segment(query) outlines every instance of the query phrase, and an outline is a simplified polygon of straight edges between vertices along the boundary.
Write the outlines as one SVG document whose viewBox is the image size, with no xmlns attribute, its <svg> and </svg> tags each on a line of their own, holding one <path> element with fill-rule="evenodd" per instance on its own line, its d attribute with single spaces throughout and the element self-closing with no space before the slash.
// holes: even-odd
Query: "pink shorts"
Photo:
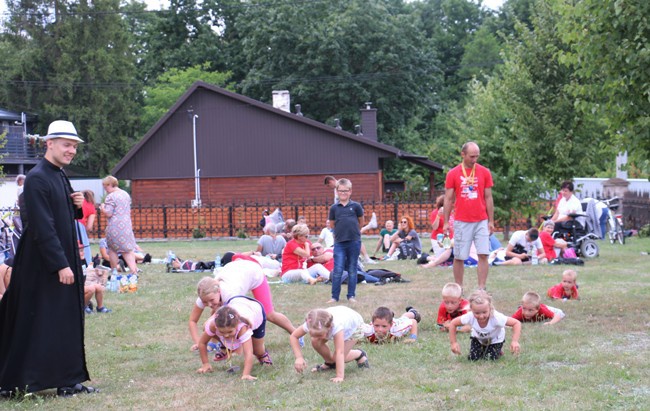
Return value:
<svg viewBox="0 0 650 411">
<path fill-rule="evenodd" d="M 266 276 L 264 276 L 262 284 L 255 288 L 251 290 L 252 293 L 255 299 L 261 303 L 267 315 L 274 312 L 274 308 L 271 295 L 270 288 Z"/>
</svg>

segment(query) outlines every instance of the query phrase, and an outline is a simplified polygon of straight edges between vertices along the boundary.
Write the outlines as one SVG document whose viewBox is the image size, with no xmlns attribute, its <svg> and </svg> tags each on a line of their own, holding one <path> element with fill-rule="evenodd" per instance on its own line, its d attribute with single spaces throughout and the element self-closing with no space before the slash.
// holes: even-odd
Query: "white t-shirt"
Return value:
<svg viewBox="0 0 650 411">
<path fill-rule="evenodd" d="M 265 279 L 265 275 L 261 266 L 255 262 L 247 260 L 236 260 L 227 264 L 219 270 L 215 277 L 219 281 L 220 293 L 223 305 L 232 297 L 240 295 L 245 295 L 261 285 Z M 200 298 L 197 299 L 196 304 L 198 308 L 205 308 Z"/>
<path fill-rule="evenodd" d="M 326 309 L 333 317 L 332 327 L 328 335 L 328 339 L 333 339 L 334 335 L 340 331 L 344 331 L 344 341 L 350 340 L 355 333 L 359 330 L 361 332 L 360 328 L 363 324 L 363 319 L 361 315 L 355 311 L 345 306 L 334 306 Z M 309 329 L 306 322 L 302 326 L 305 332 L 309 333 Z"/>
<path fill-rule="evenodd" d="M 461 316 L 461 322 L 463 325 L 470 324 L 472 328 L 471 332 L 471 336 L 477 338 L 482 345 L 488 345 L 505 342 L 505 327 L 508 317 L 498 311 L 494 310 L 488 321 L 486 327 L 481 327 L 471 311 Z"/>
<path fill-rule="evenodd" d="M 323 240 L 326 248 L 331 248 L 334 244 L 334 238 L 332 230 L 328 228 L 323 228 L 319 236 L 319 240 Z"/>
<path fill-rule="evenodd" d="M 543 249 L 543 244 L 539 238 L 532 243 L 526 240 L 526 234 L 527 231 L 522 230 L 518 231 L 515 231 L 512 235 L 508 243 L 514 247 L 518 244 L 522 246 L 526 252 L 530 251 L 532 246 L 534 246 L 538 252 Z"/>
<path fill-rule="evenodd" d="M 559 216 L 566 216 L 573 213 L 582 213 L 582 206 L 580 202 L 575 195 L 571 195 L 568 201 L 563 196 L 558 204 L 557 208 Z"/>
</svg>

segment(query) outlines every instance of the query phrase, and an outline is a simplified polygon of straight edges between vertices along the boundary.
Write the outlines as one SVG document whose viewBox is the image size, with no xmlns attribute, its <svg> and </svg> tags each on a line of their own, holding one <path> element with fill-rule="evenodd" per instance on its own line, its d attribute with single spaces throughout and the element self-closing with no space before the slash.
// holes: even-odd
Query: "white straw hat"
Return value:
<svg viewBox="0 0 650 411">
<path fill-rule="evenodd" d="M 76 141 L 82 143 L 84 142 L 78 135 L 76 130 L 74 126 L 71 122 L 63 120 L 56 120 L 51 123 L 48 128 L 48 133 L 45 137 L 45 139 L 49 139 L 62 138 L 71 140 Z"/>
</svg>

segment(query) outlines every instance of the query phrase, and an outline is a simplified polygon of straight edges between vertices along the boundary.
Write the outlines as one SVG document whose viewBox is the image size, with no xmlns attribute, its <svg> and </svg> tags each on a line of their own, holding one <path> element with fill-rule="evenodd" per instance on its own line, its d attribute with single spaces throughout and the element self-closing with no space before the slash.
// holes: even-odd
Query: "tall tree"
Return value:
<svg viewBox="0 0 650 411">
<path fill-rule="evenodd" d="M 483 162 L 492 169 L 495 176 L 495 204 L 504 222 L 509 220 L 511 210 L 523 210 L 529 199 L 557 187 L 558 181 L 580 175 L 592 175 L 603 167 L 600 144 L 602 132 L 594 116 L 584 114 L 576 110 L 569 88 L 577 82 L 573 71 L 558 62 L 558 53 L 563 46 L 555 30 L 559 16 L 548 7 L 540 4 L 533 18 L 533 31 L 522 25 L 517 26 L 518 36 L 509 42 L 505 51 L 505 63 L 487 83 L 473 82 L 466 106 L 451 115 L 451 130 L 459 144 L 469 138 L 476 139 L 481 147 Z"/>
<path fill-rule="evenodd" d="M 650 36 L 650 2 L 643 0 L 585 0 L 579 1 L 553 0 L 552 5 L 563 17 L 558 23 L 558 28 L 568 49 L 563 51 L 562 60 L 583 80 L 572 88 L 584 113 L 596 113 L 603 121 L 612 140 L 621 151 L 628 150 L 631 157 L 641 163 L 650 157 Z"/>
<path fill-rule="evenodd" d="M 140 86 L 133 82 L 135 75 L 135 61 L 129 47 L 126 25 L 120 14 L 119 0 L 94 0 L 91 5 L 87 0 L 83 0 L 65 6 L 59 14 L 53 28 L 55 43 L 58 54 L 52 61 L 52 71 L 47 80 L 56 85 L 43 103 L 45 114 L 48 120 L 66 117 L 74 122 L 87 143 L 76 164 L 86 169 L 104 173 L 121 158 L 133 140 L 138 118 L 138 108 L 135 102 Z"/>
<path fill-rule="evenodd" d="M 230 49 L 239 51 L 242 71 L 235 70 L 235 81 L 239 81 L 239 89 L 244 95 L 269 102 L 272 89 L 287 89 L 291 91 L 293 101 L 301 103 L 306 116 L 332 124 L 335 117 L 341 119 L 344 128 L 351 131 L 358 122 L 358 110 L 366 100 L 379 109 L 378 116 L 380 141 L 401 146 L 405 136 L 399 135 L 399 129 L 407 124 L 417 106 L 430 110 L 440 83 L 440 71 L 433 51 L 401 1 L 373 0 L 338 0 L 318 2 L 277 1 L 271 6 L 267 1 L 254 0 L 234 11 L 226 11 L 230 20 L 226 25 L 225 33 Z"/>
<path fill-rule="evenodd" d="M 465 0 L 426 0 L 412 3 L 413 13 L 419 18 L 418 26 L 435 49 L 444 71 L 444 87 L 441 91 L 441 99 L 445 101 L 459 100 L 462 96 L 466 89 L 467 78 L 459 74 L 466 46 L 472 38 L 473 34 L 480 28 L 484 19 L 490 15 L 488 11 L 481 8 L 480 4 Z"/>
<path fill-rule="evenodd" d="M 138 61 L 138 74 L 149 85 L 159 75 L 172 68 L 185 69 L 208 62 L 212 63 L 213 71 L 224 67 L 221 40 L 215 29 L 219 26 L 218 8 L 216 2 L 212 0 L 200 2 L 196 0 L 171 0 L 169 8 L 148 16 L 144 19 L 132 19 L 134 33 L 139 31 L 139 40 L 146 51 Z"/>
</svg>

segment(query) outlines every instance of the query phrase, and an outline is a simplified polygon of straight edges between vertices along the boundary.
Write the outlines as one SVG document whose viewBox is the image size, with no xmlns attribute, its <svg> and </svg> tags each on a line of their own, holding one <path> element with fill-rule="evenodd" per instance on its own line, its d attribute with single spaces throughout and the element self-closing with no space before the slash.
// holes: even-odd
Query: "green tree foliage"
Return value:
<svg viewBox="0 0 650 411">
<path fill-rule="evenodd" d="M 559 32 L 568 48 L 563 51 L 561 60 L 577 74 L 582 81 L 571 89 L 579 99 L 578 106 L 584 113 L 594 113 L 601 118 L 618 149 L 629 151 L 630 157 L 641 163 L 650 156 L 650 19 L 650 2 L 643 0 L 585 0 L 579 1 L 553 0 L 552 5 L 563 17 L 558 23 Z"/>
<path fill-rule="evenodd" d="M 236 50 L 240 53 L 241 68 L 234 74 L 242 93 L 256 99 L 269 102 L 272 89 L 289 89 L 294 103 L 301 103 L 304 115 L 332 125 L 334 118 L 339 118 L 344 128 L 351 131 L 359 121 L 358 109 L 368 100 L 378 109 L 379 137 L 381 141 L 407 149 L 403 145 L 404 137 L 398 131 L 406 126 L 418 106 L 429 110 L 440 86 L 440 71 L 432 48 L 400 1 L 374 0 L 340 0 L 309 2 L 279 1 L 268 7 L 268 2 L 256 0 L 247 4 L 251 7 L 241 8 L 229 13 L 230 22 L 226 26 L 225 34 L 231 51 Z"/>
<path fill-rule="evenodd" d="M 443 101 L 456 100 L 460 99 L 465 91 L 467 79 L 459 72 L 466 46 L 471 41 L 473 33 L 477 31 L 489 13 L 473 2 L 465 0 L 425 0 L 412 4 L 414 14 L 418 19 L 418 26 L 434 48 L 441 63 L 441 67 L 444 71 L 444 87 L 441 91 L 440 97 Z M 495 61 L 489 62 L 485 61 L 481 64 L 495 64 Z"/>
<path fill-rule="evenodd" d="M 157 77 L 171 68 L 184 69 L 211 61 L 213 69 L 217 69 L 225 65 L 221 51 L 221 40 L 215 29 L 218 25 L 218 6 L 215 1 L 179 0 L 171 0 L 169 8 L 147 16 L 143 19 L 138 16 L 132 17 L 132 29 L 137 40 L 141 42 L 141 49 L 144 50 L 138 62 L 138 75 L 149 85 Z"/>
<path fill-rule="evenodd" d="M 479 78 L 484 78 L 492 73 L 496 67 L 501 61 L 500 53 L 501 43 L 488 27 L 483 26 L 473 34 L 471 39 L 465 46 L 458 75 L 460 78 L 469 79 L 474 77 Z"/>
<path fill-rule="evenodd" d="M 594 116 L 584 115 L 575 109 L 569 89 L 576 81 L 573 71 L 559 63 L 557 56 L 562 44 L 554 29 L 558 16 L 547 7 L 538 7 L 533 20 L 533 31 L 518 24 L 518 37 L 508 43 L 504 54 L 505 62 L 485 85 L 477 81 L 472 83 L 468 100 L 464 108 L 451 113 L 450 129 L 459 144 L 468 140 L 476 140 L 481 147 L 482 162 L 492 169 L 495 180 L 494 194 L 496 211 L 505 224 L 509 219 L 511 210 L 525 210 L 524 204 L 546 190 L 556 188 L 559 181 L 578 175 L 591 175 L 604 167 L 599 142 L 604 136 Z"/>
<path fill-rule="evenodd" d="M 156 80 L 156 85 L 145 87 L 145 104 L 142 118 L 143 134 L 157 122 L 171 107 L 186 90 L 195 82 L 199 80 L 211 84 L 226 88 L 233 92 L 232 86 L 226 86 L 231 73 L 223 73 L 207 71 L 210 64 L 206 63 L 202 66 L 196 66 L 183 70 L 174 68 L 159 76 Z"/>
<path fill-rule="evenodd" d="M 90 3 L 86 0 L 75 2 L 56 2 L 53 10 L 48 2 L 12 2 L 9 9 L 11 13 L 5 40 L 18 52 L 12 55 L 9 75 L 13 85 L 5 94 L 8 103 L 23 110 L 38 113 L 40 122 L 36 131 L 45 134 L 47 125 L 54 119 L 70 119 L 86 142 L 78 154 L 74 164 L 85 173 L 104 173 L 121 158 L 128 148 L 137 124 L 138 108 L 136 104 L 139 86 L 132 82 L 135 77 L 133 56 L 130 51 L 126 27 L 119 13 L 119 0 L 96 0 Z"/>
</svg>

